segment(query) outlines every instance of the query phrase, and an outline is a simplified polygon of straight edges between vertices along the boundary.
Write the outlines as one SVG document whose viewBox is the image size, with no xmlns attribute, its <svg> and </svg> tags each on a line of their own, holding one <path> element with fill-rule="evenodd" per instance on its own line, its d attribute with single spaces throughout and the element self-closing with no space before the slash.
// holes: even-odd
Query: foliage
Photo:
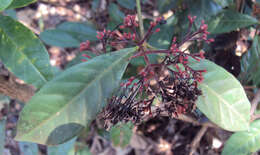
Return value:
<svg viewBox="0 0 260 155">
<path fill-rule="evenodd" d="M 9 9 L 20 8 L 35 2 L 35 0 L 0 0 L 0 59 L 8 69 L 12 73 L 27 84 L 31 84 L 38 90 L 20 113 L 15 140 L 27 142 L 19 142 L 20 149 L 26 154 L 36 154 L 38 150 L 37 144 L 56 145 L 48 148 L 48 154 L 58 155 L 63 154 L 90 154 L 86 146 L 75 148 L 77 138 L 99 114 L 104 114 L 105 124 L 109 122 L 114 126 L 109 131 L 110 138 L 115 146 L 124 147 L 128 145 L 131 138 L 133 126 L 145 116 L 152 113 L 151 107 L 154 103 L 155 98 L 165 106 L 168 113 L 172 113 L 172 117 L 178 118 L 179 114 L 185 114 L 194 110 L 196 104 L 199 110 L 214 123 L 218 126 L 226 130 L 235 132 L 226 143 L 222 155 L 237 154 L 249 154 L 260 149 L 259 139 L 260 121 L 256 120 L 250 124 L 250 103 L 244 90 L 239 81 L 226 70 L 212 62 L 204 59 L 203 53 L 190 47 L 183 49 L 184 44 L 193 41 L 210 43 L 214 40 L 206 38 L 209 32 L 214 35 L 235 31 L 239 29 L 253 28 L 259 25 L 259 21 L 249 14 L 234 10 L 235 3 L 231 0 L 160 0 L 156 1 L 158 11 L 166 16 L 165 12 L 172 11 L 176 12 L 166 19 L 160 17 L 155 20 L 144 19 L 146 31 L 144 36 L 139 35 L 141 24 L 136 22 L 135 15 L 124 15 L 125 9 L 130 12 L 135 10 L 139 1 L 131 0 L 119 0 L 109 3 L 108 8 L 109 19 L 107 25 L 107 30 L 98 31 L 96 25 L 90 22 L 64 22 L 53 29 L 47 29 L 40 33 L 39 38 L 28 28 L 15 19 L 1 12 Z M 241 71 L 240 80 L 245 83 L 259 86 L 259 63 L 260 41 L 258 36 L 255 36 L 250 51 L 243 55 L 241 62 Z M 47 45 L 68 48 L 80 48 L 83 52 L 67 65 L 65 70 L 54 75 L 50 62 L 48 53 L 40 39 Z M 5 120 L 0 120 L 0 151 L 3 152 Z M 94 53 L 90 45 L 96 44 L 99 40 L 102 45 L 102 52 Z M 98 9 L 99 0 L 92 0 L 92 10 Z M 185 96 L 180 103 L 176 96 Z M 157 84 L 151 85 L 153 79 L 164 86 Z M 202 50 L 202 46 L 196 44 L 196 49 Z M 177 90 L 170 88 L 171 85 L 178 86 Z M 126 79 L 119 87 L 124 74 Z M 181 89 L 185 89 L 185 95 L 181 95 Z M 166 77 L 161 77 L 166 73 L 161 70 L 168 72 Z M 166 95 L 174 93 L 174 97 Z M 191 53 L 184 53 L 187 49 Z M 146 5 L 145 0 L 141 4 Z M 124 124 L 119 121 L 128 122 Z M 153 98 L 148 98 L 154 94 Z M 189 104 L 184 102 L 189 100 Z"/>
<path fill-rule="evenodd" d="M 248 83 L 251 81 L 254 83 L 252 84 L 259 86 L 260 82 L 259 78 L 260 74 L 260 72 L 258 68 L 260 67 L 259 59 L 260 57 L 260 41 L 259 37 L 256 36 L 253 41 L 252 47 L 251 48 L 248 52 L 243 55 L 241 63 L 241 71 L 242 71 L 240 75 L 242 82 L 247 83 Z"/>
</svg>

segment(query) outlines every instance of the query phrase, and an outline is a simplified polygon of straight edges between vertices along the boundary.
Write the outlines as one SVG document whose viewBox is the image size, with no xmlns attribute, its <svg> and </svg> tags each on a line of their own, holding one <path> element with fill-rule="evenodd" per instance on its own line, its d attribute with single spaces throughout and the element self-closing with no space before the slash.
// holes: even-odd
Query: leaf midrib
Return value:
<svg viewBox="0 0 260 155">
<path fill-rule="evenodd" d="M 89 84 L 85 85 L 87 86 L 83 88 L 78 94 L 78 95 L 74 96 L 66 105 L 65 103 L 65 106 L 58 111 L 52 114 L 52 116 L 47 119 L 43 121 L 34 128 L 30 129 L 32 130 L 25 131 L 28 133 L 32 131 L 36 130 L 40 127 L 42 126 L 47 122 L 53 119 L 56 113 L 63 112 L 66 107 L 73 103 L 74 100 L 78 98 L 78 96 L 80 96 L 82 93 L 83 92 L 92 84 L 96 81 L 100 79 L 100 78 L 104 76 L 101 76 L 107 74 L 108 71 L 112 70 L 112 69 L 115 65 L 121 61 L 126 57 L 127 57 L 128 54 L 122 57 L 123 58 L 116 60 L 118 61 L 114 61 L 114 63 L 111 63 L 114 65 L 110 65 L 110 67 L 102 72 L 100 72 L 102 73 L 98 75 L 97 78 L 94 79 L 89 82 Z"/>
<path fill-rule="evenodd" d="M 230 111 L 233 111 L 240 119 L 241 120 L 245 122 L 246 124 L 247 122 L 243 116 L 242 118 L 240 114 L 239 116 L 239 112 L 238 112 L 230 105 L 228 103 L 224 98 L 219 95 L 218 94 L 218 93 L 211 88 L 206 84 L 202 84 L 204 83 L 200 84 L 200 85 L 205 87 L 216 96 L 228 107 L 232 110 Z"/>
<path fill-rule="evenodd" d="M 32 62 L 28 57 L 26 54 L 25 55 L 23 51 L 22 53 L 23 50 L 22 51 L 18 50 L 18 46 L 15 42 L 11 37 L 10 38 L 8 34 L 7 36 L 8 32 L 7 34 L 6 32 L 2 27 L 1 29 L 3 32 L 15 46 L 15 50 L 16 49 L 15 51 L 21 51 L 18 53 L 21 53 L 21 55 L 23 55 L 31 65 L 35 69 L 38 74 L 39 76 L 40 74 L 41 80 L 42 78 L 45 83 L 47 82 L 47 78 L 46 80 L 42 72 L 40 71 L 39 70 Z"/>
</svg>

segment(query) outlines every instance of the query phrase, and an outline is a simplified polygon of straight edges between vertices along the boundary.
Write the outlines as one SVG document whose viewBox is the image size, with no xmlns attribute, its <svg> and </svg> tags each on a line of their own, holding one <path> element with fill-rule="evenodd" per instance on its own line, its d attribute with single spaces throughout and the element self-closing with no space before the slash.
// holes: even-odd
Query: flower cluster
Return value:
<svg viewBox="0 0 260 155">
<path fill-rule="evenodd" d="M 107 45 L 114 47 L 119 44 L 124 45 L 128 44 L 138 46 L 138 51 L 129 59 L 133 59 L 137 57 L 144 57 L 146 65 L 137 75 L 128 79 L 125 83 L 121 83 L 120 93 L 114 96 L 109 100 L 108 105 L 102 110 L 103 118 L 107 126 L 115 124 L 121 121 L 125 122 L 130 121 L 134 123 L 138 123 L 148 117 L 158 115 L 162 113 L 167 113 L 169 116 L 176 117 L 181 114 L 192 112 L 196 106 L 195 102 L 202 93 L 198 88 L 198 83 L 203 81 L 203 74 L 207 70 L 194 70 L 189 65 L 190 59 L 194 59 L 198 61 L 205 58 L 203 51 L 193 54 L 186 52 L 186 50 L 182 51 L 180 47 L 187 42 L 196 40 L 210 43 L 214 41 L 213 39 L 208 39 L 207 36 L 209 34 L 207 25 L 202 21 L 198 30 L 192 33 L 191 29 L 196 17 L 188 16 L 189 24 L 188 32 L 184 37 L 181 42 L 178 42 L 176 37 L 173 37 L 172 42 L 168 49 L 158 50 L 149 49 L 146 43 L 152 34 L 160 32 L 160 28 L 155 28 L 167 22 L 164 18 L 160 17 L 150 23 L 150 25 L 146 33 L 142 36 L 138 34 L 136 28 L 139 26 L 134 15 L 129 15 L 125 17 L 124 22 L 113 31 L 105 30 L 97 32 L 97 37 L 101 42 L 103 46 L 103 51 L 105 54 Z M 159 63 L 151 64 L 148 55 L 151 54 L 165 54 L 164 60 Z M 80 46 L 80 49 L 84 49 L 89 48 L 89 42 L 87 41 Z M 123 31 L 128 28 L 128 31 Z"/>
</svg>

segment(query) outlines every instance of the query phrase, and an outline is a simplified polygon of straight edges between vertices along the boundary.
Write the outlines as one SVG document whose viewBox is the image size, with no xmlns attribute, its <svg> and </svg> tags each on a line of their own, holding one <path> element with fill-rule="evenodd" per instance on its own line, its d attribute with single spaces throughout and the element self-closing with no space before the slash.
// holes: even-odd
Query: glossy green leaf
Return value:
<svg viewBox="0 0 260 155">
<path fill-rule="evenodd" d="M 249 130 L 247 131 L 242 131 L 234 133 L 227 141 L 222 152 L 222 155 L 249 155 L 254 152 L 258 151 L 260 148 L 260 120 L 255 120 L 250 126 Z"/>
<path fill-rule="evenodd" d="M 116 23 L 114 24 L 118 24 L 123 22 L 125 16 L 123 12 L 121 11 L 120 10 L 118 6 L 114 3 L 110 3 L 108 8 L 110 20 L 112 20 L 112 21 Z"/>
<path fill-rule="evenodd" d="M 110 136 L 114 145 L 117 146 L 123 147 L 127 146 L 130 142 L 131 136 L 132 138 L 132 134 L 133 124 L 130 122 L 129 122 L 126 124 L 120 123 L 112 127 L 109 132 L 110 132 Z"/>
<path fill-rule="evenodd" d="M 76 141 L 76 138 L 74 138 L 72 139 L 67 142 L 66 143 L 55 146 L 50 146 L 47 148 L 48 154 L 49 155 L 68 155 L 69 151 L 73 148 Z"/>
<path fill-rule="evenodd" d="M 49 61 L 49 56 L 47 51 L 38 38 L 28 29 L 20 23 L 7 16 L 0 16 L 0 57 L 1 61 L 6 65 L 6 67 L 18 77 L 23 80 L 28 84 L 32 84 L 38 88 L 39 88 L 52 78 L 51 67 Z"/>
<path fill-rule="evenodd" d="M 91 24 L 87 24 L 72 22 L 64 22 L 55 29 L 50 29 L 43 31 L 40 35 L 40 37 L 46 44 L 54 46 L 65 47 L 79 47 L 80 43 L 85 41 L 88 40 L 93 41 L 97 40 L 96 35 L 96 30 Z"/>
<path fill-rule="evenodd" d="M 9 5 L 8 9 L 11 9 L 23 7 L 28 5 L 37 1 L 38 0 L 13 0 L 11 4 L 12 5 Z"/>
<path fill-rule="evenodd" d="M 197 107 L 213 122 L 224 129 L 231 131 L 247 130 L 249 126 L 250 116 L 250 103 L 243 88 L 237 79 L 231 74 L 221 67 L 207 60 L 202 60 L 199 62 L 192 60 L 191 67 L 197 70 L 201 70 L 205 69 L 208 71 L 204 75 L 204 81 L 198 85 L 202 91 L 202 95 L 198 99 L 197 103 Z"/>
<path fill-rule="evenodd" d="M 252 82 L 256 85 L 260 85 L 260 69 L 259 71 L 260 65 L 260 61 L 259 63 L 260 55 L 260 41 L 259 37 L 256 36 L 253 41 L 253 43 L 250 50 L 243 55 L 241 63 L 241 70 L 240 77 L 243 82 L 247 82 L 254 81 Z"/>
<path fill-rule="evenodd" d="M 1 120 L 0 121 L 0 154 L 3 154 L 4 150 L 5 140 L 5 133 L 6 119 L 5 118 Z"/>
<path fill-rule="evenodd" d="M 20 114 L 18 123 L 16 139 L 22 141 L 27 141 L 50 145 L 60 144 L 70 139 L 79 133 L 91 120 L 95 118 L 97 113 L 101 110 L 106 103 L 107 99 L 117 87 L 129 61 L 127 60 L 134 52 L 137 48 L 129 48 L 96 57 L 86 62 L 74 66 L 66 70 L 58 75 L 52 80 L 42 87 L 39 92 L 35 94 L 29 102 L 25 106 Z"/>
<path fill-rule="evenodd" d="M 38 155 L 38 145 L 35 143 L 23 142 L 19 142 L 19 147 L 22 154 L 27 155 Z"/>
<path fill-rule="evenodd" d="M 2 11 L 8 7 L 12 2 L 12 0 L 0 0 L 0 11 Z"/>
<path fill-rule="evenodd" d="M 135 8 L 136 4 L 136 0 L 117 0 L 118 4 L 123 7 L 127 9 L 133 10 Z"/>
<path fill-rule="evenodd" d="M 217 15 L 216 16 L 216 17 L 211 19 L 208 24 L 208 31 L 212 33 L 213 34 L 230 32 L 238 29 L 239 28 L 243 28 L 252 25 L 256 24 L 259 22 L 254 17 L 244 14 L 243 14 L 229 10 L 225 10 L 223 11 Z"/>
</svg>

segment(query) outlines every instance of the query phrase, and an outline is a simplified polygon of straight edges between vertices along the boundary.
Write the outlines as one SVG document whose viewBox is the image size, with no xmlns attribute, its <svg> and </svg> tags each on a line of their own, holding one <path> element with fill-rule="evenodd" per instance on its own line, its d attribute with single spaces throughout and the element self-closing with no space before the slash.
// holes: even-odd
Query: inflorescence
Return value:
<svg viewBox="0 0 260 155">
<path fill-rule="evenodd" d="M 105 121 L 106 126 L 113 125 L 119 122 L 126 122 L 131 121 L 134 123 L 139 123 L 147 117 L 153 117 L 162 113 L 166 113 L 168 116 L 177 117 L 181 114 L 192 112 L 196 107 L 195 102 L 202 93 L 200 89 L 198 89 L 198 83 L 203 81 L 203 74 L 201 74 L 207 70 L 195 70 L 189 67 L 189 60 L 194 58 L 197 62 L 204 58 L 204 52 L 201 52 L 193 54 L 181 50 L 180 47 L 185 43 L 191 41 L 205 41 L 206 43 L 210 43 L 214 41 L 213 39 L 207 39 L 208 31 L 207 32 L 208 26 L 202 21 L 198 30 L 194 32 L 191 31 L 193 25 L 196 17 L 188 16 L 189 24 L 188 32 L 182 40 L 182 41 L 178 43 L 176 37 L 173 37 L 172 42 L 168 49 L 158 50 L 154 50 L 147 48 L 147 42 L 152 34 L 160 32 L 160 28 L 155 28 L 159 25 L 165 24 L 167 21 L 160 17 L 150 23 L 150 26 L 143 37 L 137 33 L 138 24 L 135 15 L 129 15 L 125 17 L 124 22 L 113 31 L 105 30 L 97 32 L 97 37 L 102 44 L 104 54 L 107 52 L 107 45 L 114 47 L 118 45 L 130 45 L 139 46 L 138 51 L 129 59 L 133 59 L 139 57 L 144 57 L 146 65 L 137 75 L 130 78 L 125 82 L 121 83 L 119 93 L 112 97 L 107 105 L 102 112 L 102 116 Z M 151 64 L 148 57 L 149 54 L 163 54 L 164 56 L 163 60 L 159 63 Z M 86 41 L 80 45 L 80 51 L 90 49 L 90 42 Z M 128 32 L 119 32 L 125 29 L 128 29 Z M 87 58 L 91 57 L 85 54 L 83 56 Z"/>
</svg>

